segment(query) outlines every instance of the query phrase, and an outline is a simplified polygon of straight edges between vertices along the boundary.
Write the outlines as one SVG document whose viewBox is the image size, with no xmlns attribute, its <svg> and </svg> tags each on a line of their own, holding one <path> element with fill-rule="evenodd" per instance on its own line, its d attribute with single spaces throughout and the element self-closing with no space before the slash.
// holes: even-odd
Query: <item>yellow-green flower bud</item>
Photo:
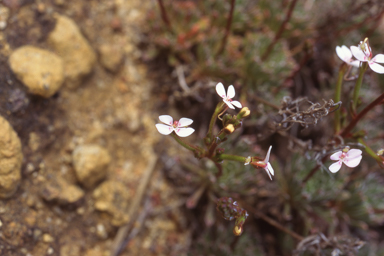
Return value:
<svg viewBox="0 0 384 256">
<path fill-rule="evenodd" d="M 237 114 L 237 119 L 240 119 L 248 117 L 250 115 L 250 111 L 248 107 L 243 107 L 240 111 L 238 115 Z"/>
<path fill-rule="evenodd" d="M 224 128 L 224 132 L 227 134 L 230 134 L 234 132 L 235 130 L 235 126 L 234 128 L 233 124 L 229 124 Z"/>
</svg>

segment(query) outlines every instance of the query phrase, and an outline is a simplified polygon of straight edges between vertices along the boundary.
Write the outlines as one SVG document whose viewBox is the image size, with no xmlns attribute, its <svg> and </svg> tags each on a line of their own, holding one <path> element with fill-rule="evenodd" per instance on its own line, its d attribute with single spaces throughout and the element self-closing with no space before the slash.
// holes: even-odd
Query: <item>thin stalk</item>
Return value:
<svg viewBox="0 0 384 256">
<path fill-rule="evenodd" d="M 222 174 L 223 170 L 221 164 L 218 163 L 214 161 L 214 163 L 218 170 L 218 173 L 216 174 L 216 178 L 219 178 Z"/>
<path fill-rule="evenodd" d="M 299 241 L 303 240 L 305 238 L 301 236 L 293 231 L 286 228 L 276 221 L 269 217 L 264 214 L 260 211 L 250 207 L 247 207 L 246 209 L 251 211 L 255 216 L 260 218 L 276 228 L 286 233 L 294 238 Z"/>
<path fill-rule="evenodd" d="M 349 135 L 350 131 L 355 127 L 359 120 L 369 112 L 372 108 L 381 103 L 384 99 L 384 93 L 377 98 L 362 110 L 358 115 L 354 117 L 346 128 L 341 132 L 340 136 L 345 137 L 348 135 Z"/>
<path fill-rule="evenodd" d="M 280 38 L 286 27 L 286 26 L 290 19 L 295 6 L 297 2 L 297 0 L 292 0 L 290 4 L 289 8 L 286 14 L 285 18 L 281 24 L 279 29 L 275 36 L 275 37 L 263 55 L 261 59 L 264 61 L 267 59 L 274 47 L 277 42 Z"/>
<path fill-rule="evenodd" d="M 213 139 L 212 134 L 213 128 L 216 122 L 217 117 L 222 110 L 222 107 L 226 104 L 222 102 L 220 102 L 216 107 L 216 108 L 211 118 L 208 131 L 206 136 L 205 139 L 205 140 L 209 139 L 211 142 Z M 209 142 L 208 144 L 210 144 Z"/>
<path fill-rule="evenodd" d="M 166 27 L 171 28 L 170 20 L 169 19 L 165 8 L 162 0 L 157 0 L 160 8 L 161 15 L 163 22 L 168 26 Z"/>
<path fill-rule="evenodd" d="M 229 35 L 230 29 L 232 23 L 234 10 L 235 8 L 235 0 L 231 0 L 231 5 L 229 15 L 226 26 L 225 34 L 221 42 L 220 48 L 219 49 L 216 55 L 218 56 L 219 55 L 224 51 L 227 41 Z"/>
<path fill-rule="evenodd" d="M 359 138 L 358 141 L 365 146 L 365 151 L 373 158 L 377 161 L 380 162 L 382 162 L 381 158 L 368 146 L 362 138 Z"/>
<path fill-rule="evenodd" d="M 303 180 L 302 182 L 302 186 L 304 186 L 307 181 L 318 171 L 321 166 L 320 164 L 317 164 L 308 174 Z M 323 164 L 326 160 L 328 156 L 327 154 L 326 156 L 324 156 L 321 160 L 321 161 Z"/>
<path fill-rule="evenodd" d="M 171 135 L 179 144 L 187 149 L 192 151 L 195 152 L 199 150 L 201 149 L 188 143 L 184 141 L 179 137 L 176 134 L 172 133 L 171 133 Z"/>
<path fill-rule="evenodd" d="M 335 102 L 340 102 L 341 98 L 342 85 L 345 72 L 347 66 L 345 65 L 347 64 L 342 64 L 339 70 L 338 78 L 336 86 L 335 97 Z M 339 109 L 335 111 L 335 124 L 334 122 L 335 128 L 335 133 L 338 134 L 341 128 L 341 110 Z"/>
<path fill-rule="evenodd" d="M 360 68 L 358 79 L 357 79 L 353 93 L 353 98 L 352 107 L 353 111 L 355 111 L 356 113 L 358 99 L 359 95 L 359 93 L 362 83 L 364 75 L 365 72 L 368 66 L 367 62 L 363 62 L 361 67 Z"/>
<path fill-rule="evenodd" d="M 220 154 L 219 156 L 220 160 L 227 160 L 240 162 L 245 163 L 246 159 L 246 157 L 239 156 L 235 155 L 225 154 Z"/>
</svg>

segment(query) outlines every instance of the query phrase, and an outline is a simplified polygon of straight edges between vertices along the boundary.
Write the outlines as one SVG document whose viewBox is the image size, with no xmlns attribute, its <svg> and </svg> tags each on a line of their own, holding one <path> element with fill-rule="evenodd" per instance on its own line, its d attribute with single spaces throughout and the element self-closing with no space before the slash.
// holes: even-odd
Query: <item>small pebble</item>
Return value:
<svg viewBox="0 0 384 256">
<path fill-rule="evenodd" d="M 54 238 L 50 235 L 46 233 L 46 234 L 43 235 L 43 241 L 46 243 L 50 243 L 54 241 Z"/>
</svg>

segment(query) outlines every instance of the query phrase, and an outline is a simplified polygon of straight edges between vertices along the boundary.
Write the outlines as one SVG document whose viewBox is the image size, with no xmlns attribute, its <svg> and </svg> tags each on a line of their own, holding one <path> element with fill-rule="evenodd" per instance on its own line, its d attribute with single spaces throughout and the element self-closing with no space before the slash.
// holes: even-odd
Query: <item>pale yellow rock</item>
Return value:
<svg viewBox="0 0 384 256">
<path fill-rule="evenodd" d="M 117 72 L 119 68 L 119 67 L 122 63 L 123 59 L 123 52 L 121 48 L 118 47 L 120 46 L 115 45 L 103 44 L 98 49 L 100 57 L 100 62 L 103 67 L 111 72 Z"/>
<path fill-rule="evenodd" d="M 30 93 L 39 95 L 48 98 L 57 92 L 62 85 L 64 80 L 63 65 L 62 59 L 54 53 L 32 46 L 24 46 L 15 50 L 11 55 L 9 59 L 9 63 L 12 70 L 20 81 L 29 89 Z"/>
<path fill-rule="evenodd" d="M 41 189 L 40 194 L 46 201 L 56 201 L 62 205 L 74 203 L 78 201 L 84 197 L 84 192 L 77 186 L 70 184 L 65 180 L 61 177 L 56 175 L 50 175 L 49 180 L 45 182 L 41 185 Z"/>
<path fill-rule="evenodd" d="M 131 194 L 127 188 L 123 183 L 116 181 L 109 180 L 102 183 L 95 189 L 93 193 L 93 197 L 95 200 L 95 208 L 100 211 L 107 212 L 111 217 L 111 223 L 116 226 L 121 226 L 129 221 L 129 217 L 127 213 L 128 209 L 131 199 Z"/>
<path fill-rule="evenodd" d="M 7 120 L 0 116 L 0 198 L 8 198 L 12 196 L 16 191 L 21 179 L 21 169 L 22 161 L 23 157 L 21 149 L 21 143 L 19 137 L 10 125 Z"/>
<path fill-rule="evenodd" d="M 48 35 L 48 42 L 59 56 L 64 60 L 64 71 L 67 87 L 74 88 L 80 85 L 82 78 L 91 72 L 96 61 L 96 56 L 92 48 L 82 34 L 74 21 L 68 17 L 56 14 L 55 19 L 56 17 L 56 24 L 54 30 Z"/>
<path fill-rule="evenodd" d="M 72 158 L 77 178 L 86 188 L 94 187 L 97 183 L 105 178 L 107 173 L 107 167 L 111 160 L 110 156 L 107 150 L 97 145 L 82 145 L 77 147 L 73 152 Z"/>
</svg>

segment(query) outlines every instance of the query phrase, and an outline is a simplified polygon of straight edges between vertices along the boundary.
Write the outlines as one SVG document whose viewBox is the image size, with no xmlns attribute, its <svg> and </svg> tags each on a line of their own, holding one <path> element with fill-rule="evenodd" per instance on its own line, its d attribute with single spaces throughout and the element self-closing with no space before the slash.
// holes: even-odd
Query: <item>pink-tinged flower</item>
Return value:
<svg viewBox="0 0 384 256">
<path fill-rule="evenodd" d="M 339 58 L 347 64 L 352 66 L 359 67 L 360 63 L 360 61 L 351 59 L 353 58 L 352 53 L 350 49 L 344 45 L 342 47 L 338 46 L 336 48 L 336 52 Z"/>
<path fill-rule="evenodd" d="M 377 73 L 384 74 L 384 67 L 377 63 L 384 63 L 384 54 L 379 54 L 372 58 L 373 54 L 372 53 L 371 47 L 369 45 L 367 37 L 364 41 L 365 42 L 360 42 L 359 47 L 353 46 L 350 47 L 353 55 L 357 59 L 362 62 L 368 62 L 368 64 L 371 69 Z"/>
<path fill-rule="evenodd" d="M 226 94 L 225 89 L 222 83 L 218 83 L 216 86 L 216 91 L 221 98 L 222 96 L 224 103 L 226 103 L 230 109 L 235 109 L 235 107 L 240 108 L 242 108 L 242 104 L 238 101 L 233 101 L 232 99 L 235 95 L 235 91 L 233 86 L 231 84 L 228 88 L 228 90 Z"/>
<path fill-rule="evenodd" d="M 156 124 L 156 127 L 160 134 L 167 135 L 171 134 L 174 130 L 179 137 L 186 137 L 190 135 L 194 132 L 194 128 L 186 127 L 193 123 L 193 120 L 188 118 L 182 118 L 178 121 L 173 121 L 172 117 L 168 115 L 161 115 L 160 117 L 159 115 L 159 120 L 165 124 Z"/>
<path fill-rule="evenodd" d="M 253 162 L 249 162 L 257 168 L 264 168 L 267 173 L 270 179 L 272 180 L 272 176 L 274 176 L 274 171 L 270 163 L 269 162 L 270 154 L 272 147 L 273 146 L 270 146 L 266 156 L 264 160 L 260 161 Z M 247 158 L 245 162 L 245 166 L 246 165 L 250 163 L 248 162 L 249 158 Z"/>
<path fill-rule="evenodd" d="M 362 151 L 358 149 L 352 149 L 348 146 L 341 151 L 339 151 L 331 155 L 329 159 L 333 160 L 338 161 L 329 166 L 329 170 L 333 173 L 335 173 L 339 171 L 343 163 L 349 167 L 352 168 L 356 167 L 360 162 L 362 158 Z"/>
</svg>

